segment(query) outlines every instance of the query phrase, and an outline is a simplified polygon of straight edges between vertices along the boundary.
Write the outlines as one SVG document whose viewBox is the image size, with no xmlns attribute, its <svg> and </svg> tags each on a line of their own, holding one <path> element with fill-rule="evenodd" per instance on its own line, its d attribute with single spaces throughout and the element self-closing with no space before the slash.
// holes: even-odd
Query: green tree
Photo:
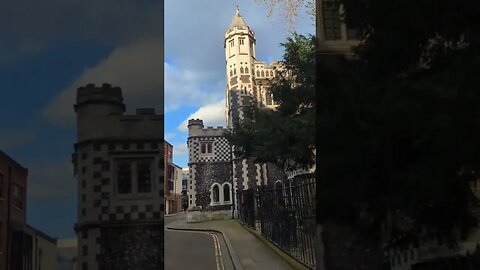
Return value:
<svg viewBox="0 0 480 270">
<path fill-rule="evenodd" d="M 294 34 L 282 45 L 285 49 L 284 58 L 282 62 L 284 69 L 278 72 L 278 76 L 271 80 L 269 88 L 273 95 L 273 99 L 278 105 L 276 110 L 263 109 L 253 105 L 245 111 L 246 119 L 240 123 L 238 123 L 225 135 L 235 147 L 235 154 L 243 158 L 254 157 L 258 163 L 269 162 L 277 164 L 282 168 L 289 169 L 308 166 L 313 164 L 315 160 L 315 94 L 314 49 L 314 37 Z"/>
<path fill-rule="evenodd" d="M 479 207 L 469 185 L 480 177 L 480 96 L 477 73 L 480 68 L 480 25 L 476 21 L 480 14 L 480 2 L 471 0 L 460 1 L 448 0 L 433 1 L 399 0 L 345 0 L 347 23 L 356 24 L 363 32 L 362 42 L 356 49 L 357 60 L 345 62 L 342 70 L 333 72 L 326 66 L 319 65 L 318 87 L 323 99 L 319 111 L 319 182 L 318 221 L 324 224 L 331 221 L 349 227 L 357 237 L 358 254 L 372 248 L 377 249 L 376 255 L 362 257 L 365 264 L 357 269 L 378 269 L 382 260 L 381 245 L 386 243 L 401 248 L 420 241 L 422 228 L 428 227 L 441 243 L 455 245 L 458 240 L 453 233 L 454 229 L 460 229 L 462 238 L 467 238 L 470 229 L 477 224 L 472 212 Z M 393 222 L 387 238 L 380 238 L 381 228 L 389 215 L 403 222 Z M 333 267 L 339 262 L 329 261 L 326 269 L 350 269 Z M 394 243 L 390 239 L 403 239 Z"/>
</svg>

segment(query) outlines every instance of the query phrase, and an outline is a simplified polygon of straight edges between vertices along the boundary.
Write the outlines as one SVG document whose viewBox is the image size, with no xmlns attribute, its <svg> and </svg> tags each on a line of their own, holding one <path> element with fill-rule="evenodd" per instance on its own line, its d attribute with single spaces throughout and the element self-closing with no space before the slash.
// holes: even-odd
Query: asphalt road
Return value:
<svg viewBox="0 0 480 270">
<path fill-rule="evenodd" d="M 233 269 L 224 240 L 220 234 L 205 232 L 177 231 L 165 229 L 165 270 L 172 270 L 226 270 Z M 186 219 L 185 214 L 168 217 L 165 217 L 165 225 L 180 219 Z"/>
</svg>

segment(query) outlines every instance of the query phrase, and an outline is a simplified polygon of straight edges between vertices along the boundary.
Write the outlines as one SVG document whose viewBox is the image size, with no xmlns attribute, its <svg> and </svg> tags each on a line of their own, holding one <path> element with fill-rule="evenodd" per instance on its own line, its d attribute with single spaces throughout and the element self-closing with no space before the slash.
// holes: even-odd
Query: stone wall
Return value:
<svg viewBox="0 0 480 270">
<path fill-rule="evenodd" d="M 196 186 L 196 206 L 202 206 L 203 209 L 208 209 L 210 202 L 210 189 L 213 183 L 218 183 L 221 185 L 226 182 L 231 183 L 231 170 L 232 166 L 230 162 L 219 162 L 215 163 L 197 163 L 195 172 Z"/>
<path fill-rule="evenodd" d="M 98 259 L 99 263 L 99 270 L 110 270 L 108 269 L 125 270 L 139 269 L 146 270 L 154 270 L 163 269 L 164 258 L 163 245 L 163 224 L 156 224 L 154 225 L 143 225 L 116 227 L 106 227 L 101 229 L 100 243 L 102 248 L 101 253 Z"/>
<path fill-rule="evenodd" d="M 215 220 L 225 220 L 232 219 L 232 210 L 217 210 L 213 211 L 189 211 L 187 214 L 187 222 L 190 223 L 196 223 Z"/>
<path fill-rule="evenodd" d="M 280 168 L 274 164 L 270 163 L 268 163 L 267 166 L 267 185 L 271 187 L 272 186 L 273 186 L 276 181 L 281 180 L 283 183 L 287 178 L 287 177 L 284 171 Z"/>
</svg>

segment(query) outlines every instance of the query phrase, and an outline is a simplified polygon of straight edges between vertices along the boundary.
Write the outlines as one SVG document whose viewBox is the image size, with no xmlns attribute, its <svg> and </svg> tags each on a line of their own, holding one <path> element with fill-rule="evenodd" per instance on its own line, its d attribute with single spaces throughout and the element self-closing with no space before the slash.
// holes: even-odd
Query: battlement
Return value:
<svg viewBox="0 0 480 270">
<path fill-rule="evenodd" d="M 273 61 L 269 63 L 265 61 L 256 61 L 254 62 L 255 68 L 273 69 L 278 68 L 282 68 L 282 62 L 278 61 Z"/>
<path fill-rule="evenodd" d="M 198 125 L 202 126 L 203 129 L 203 120 L 199 119 L 190 119 L 189 118 L 187 127 L 190 127 L 192 125 Z"/>
<path fill-rule="evenodd" d="M 132 115 L 121 115 L 120 117 L 120 121 L 142 121 L 146 120 L 159 121 L 163 121 L 163 116 L 161 115 L 157 115 L 154 108 L 139 108 L 137 109 L 136 110 L 136 114 Z"/>
<path fill-rule="evenodd" d="M 95 84 L 90 83 L 83 87 L 79 87 L 77 90 L 77 95 L 75 107 L 75 112 L 81 107 L 88 104 L 97 103 L 102 103 L 120 106 L 124 112 L 125 106 L 123 103 L 123 99 L 122 92 L 120 87 L 112 87 L 112 85 L 105 83 L 101 86 L 95 86 Z"/>
<path fill-rule="evenodd" d="M 203 130 L 208 132 L 213 131 L 211 132 L 218 131 L 223 131 L 224 129 L 224 127 L 222 126 L 212 127 L 214 126 L 208 126 L 208 127 L 203 129 Z"/>
<path fill-rule="evenodd" d="M 225 128 L 221 126 L 213 127 L 214 126 L 209 126 L 205 128 L 204 129 L 203 120 L 199 119 L 191 119 L 188 121 L 189 135 L 190 137 L 194 137 L 213 136 L 222 136 L 225 130 Z"/>
</svg>

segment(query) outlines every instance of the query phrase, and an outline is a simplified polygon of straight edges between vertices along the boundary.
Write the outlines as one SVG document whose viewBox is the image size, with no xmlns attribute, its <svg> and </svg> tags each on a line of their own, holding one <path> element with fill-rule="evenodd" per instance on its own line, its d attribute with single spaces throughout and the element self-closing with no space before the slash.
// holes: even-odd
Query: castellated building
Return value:
<svg viewBox="0 0 480 270">
<path fill-rule="evenodd" d="M 78 270 L 107 269 L 163 269 L 163 214 L 164 210 L 163 171 L 164 164 L 163 145 L 163 115 L 156 114 L 154 109 L 137 109 L 135 115 L 126 115 L 121 89 L 107 84 L 97 87 L 91 83 L 78 89 L 74 108 L 77 115 L 77 140 L 73 157 L 74 169 L 78 184 L 78 218 L 75 226 L 78 242 Z"/>
<path fill-rule="evenodd" d="M 252 159 L 241 159 L 234 156 L 232 147 L 224 136 L 226 128 L 220 127 L 215 128 L 209 127 L 205 128 L 201 119 L 192 119 L 188 121 L 189 138 L 188 136 L 189 164 L 188 194 L 190 211 L 187 216 L 190 223 L 207 219 L 215 219 L 230 218 L 235 215 L 238 208 L 238 204 L 242 199 L 240 193 L 244 190 L 254 189 L 258 186 L 273 186 L 275 182 L 283 182 L 286 177 L 283 171 L 270 164 L 255 164 Z M 255 33 L 247 26 L 238 8 L 224 37 L 224 44 L 226 60 L 226 100 L 225 109 L 226 127 L 231 128 L 245 118 L 245 107 L 254 106 L 266 109 L 274 109 L 278 106 L 274 102 L 268 85 L 270 80 L 276 77 L 282 66 L 280 62 L 269 63 L 257 61 Z M 208 210 L 201 213 L 193 210 Z"/>
</svg>

